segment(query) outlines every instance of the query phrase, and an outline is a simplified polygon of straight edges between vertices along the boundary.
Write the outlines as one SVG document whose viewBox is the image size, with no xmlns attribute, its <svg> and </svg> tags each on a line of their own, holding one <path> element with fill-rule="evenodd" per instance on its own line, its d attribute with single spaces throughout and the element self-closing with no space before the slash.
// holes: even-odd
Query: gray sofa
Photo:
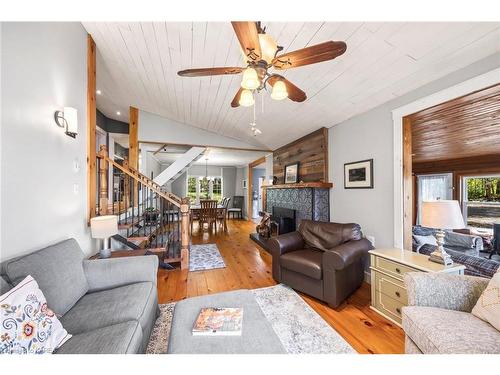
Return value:
<svg viewBox="0 0 500 375">
<path fill-rule="evenodd" d="M 75 239 L 69 239 L 21 257 L 6 261 L 2 265 L 1 290 L 2 294 L 29 275 L 35 279 L 46 298 L 48 305 L 58 316 L 63 326 L 73 337 L 57 350 L 58 354 L 80 353 L 89 354 L 103 353 L 116 354 L 145 352 L 155 320 L 159 313 L 156 284 L 157 278 L 158 257 L 148 256 L 95 260 L 87 260 Z"/>
<path fill-rule="evenodd" d="M 483 278 L 471 276 L 452 275 L 436 273 L 408 273 L 404 276 L 408 295 L 408 306 L 402 308 L 402 323 L 405 334 L 405 353 L 410 354 L 469 354 L 480 353 L 485 354 L 500 353 L 500 332 L 488 323 L 470 314 L 473 308 L 490 280 Z"/>
</svg>

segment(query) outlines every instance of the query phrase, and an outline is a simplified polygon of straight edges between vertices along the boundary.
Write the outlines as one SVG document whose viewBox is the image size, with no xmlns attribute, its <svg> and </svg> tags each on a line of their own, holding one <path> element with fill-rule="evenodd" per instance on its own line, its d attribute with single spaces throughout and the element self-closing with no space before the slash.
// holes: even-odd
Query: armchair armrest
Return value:
<svg viewBox="0 0 500 375">
<path fill-rule="evenodd" d="M 90 292 L 117 287 L 138 282 L 152 282 L 156 286 L 157 280 L 158 257 L 154 256 L 136 256 L 132 257 L 116 258 L 109 259 L 85 260 L 83 266 L 89 287 Z"/>
<path fill-rule="evenodd" d="M 284 254 L 290 252 L 298 250 L 303 249 L 305 245 L 302 236 L 296 231 L 277 236 L 270 241 L 271 252 L 273 256 L 275 255 L 279 256 Z"/>
<path fill-rule="evenodd" d="M 473 308 L 483 291 L 489 283 L 488 279 L 472 276 L 454 275 L 435 273 L 412 272 L 405 275 L 405 284 L 407 288 L 408 296 L 408 305 L 435 307 L 451 310 L 467 312 L 471 312 Z"/>
<path fill-rule="evenodd" d="M 358 240 L 352 240 L 323 252 L 323 263 L 325 267 L 340 270 L 345 268 L 367 254 L 368 250 L 372 249 L 372 244 L 366 239 L 365 238 Z"/>
</svg>

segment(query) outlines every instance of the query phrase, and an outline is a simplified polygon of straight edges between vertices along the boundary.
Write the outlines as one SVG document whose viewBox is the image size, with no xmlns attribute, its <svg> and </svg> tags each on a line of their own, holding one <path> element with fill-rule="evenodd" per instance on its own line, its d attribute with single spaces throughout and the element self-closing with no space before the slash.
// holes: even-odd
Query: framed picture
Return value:
<svg viewBox="0 0 500 375">
<path fill-rule="evenodd" d="M 373 159 L 372 159 L 349 163 L 344 164 L 344 189 L 352 189 L 373 188 Z"/>
<path fill-rule="evenodd" d="M 291 183 L 297 183 L 298 181 L 298 172 L 299 162 L 285 166 L 285 170 L 284 175 L 285 175 L 284 179 L 286 184 Z"/>
</svg>

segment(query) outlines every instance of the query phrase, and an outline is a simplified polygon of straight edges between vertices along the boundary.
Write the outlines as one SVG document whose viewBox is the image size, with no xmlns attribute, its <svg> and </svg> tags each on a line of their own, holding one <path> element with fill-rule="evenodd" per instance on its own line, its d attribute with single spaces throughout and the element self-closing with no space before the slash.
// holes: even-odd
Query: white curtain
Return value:
<svg viewBox="0 0 500 375">
<path fill-rule="evenodd" d="M 421 207 L 423 201 L 436 200 L 442 199 L 447 200 L 452 199 L 452 173 L 447 174 L 427 175 L 417 175 L 418 187 L 418 193 L 417 224 L 420 224 L 421 218 Z"/>
</svg>

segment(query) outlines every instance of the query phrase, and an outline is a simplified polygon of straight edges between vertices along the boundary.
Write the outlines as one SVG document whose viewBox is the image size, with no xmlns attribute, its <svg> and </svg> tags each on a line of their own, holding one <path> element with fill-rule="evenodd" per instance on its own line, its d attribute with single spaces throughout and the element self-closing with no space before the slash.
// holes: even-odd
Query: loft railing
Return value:
<svg viewBox="0 0 500 375">
<path fill-rule="evenodd" d="M 109 158 L 107 146 L 101 146 L 97 157 L 98 167 L 97 186 L 98 196 L 93 216 L 100 215 L 118 215 L 120 234 L 126 243 L 131 243 L 152 253 L 159 255 L 161 262 L 169 264 L 180 262 L 182 269 L 187 269 L 189 264 L 190 225 L 189 220 L 189 198 L 182 199 L 169 192 L 162 191 L 160 186 L 144 175 L 130 167 L 126 158 L 122 165 Z"/>
</svg>

